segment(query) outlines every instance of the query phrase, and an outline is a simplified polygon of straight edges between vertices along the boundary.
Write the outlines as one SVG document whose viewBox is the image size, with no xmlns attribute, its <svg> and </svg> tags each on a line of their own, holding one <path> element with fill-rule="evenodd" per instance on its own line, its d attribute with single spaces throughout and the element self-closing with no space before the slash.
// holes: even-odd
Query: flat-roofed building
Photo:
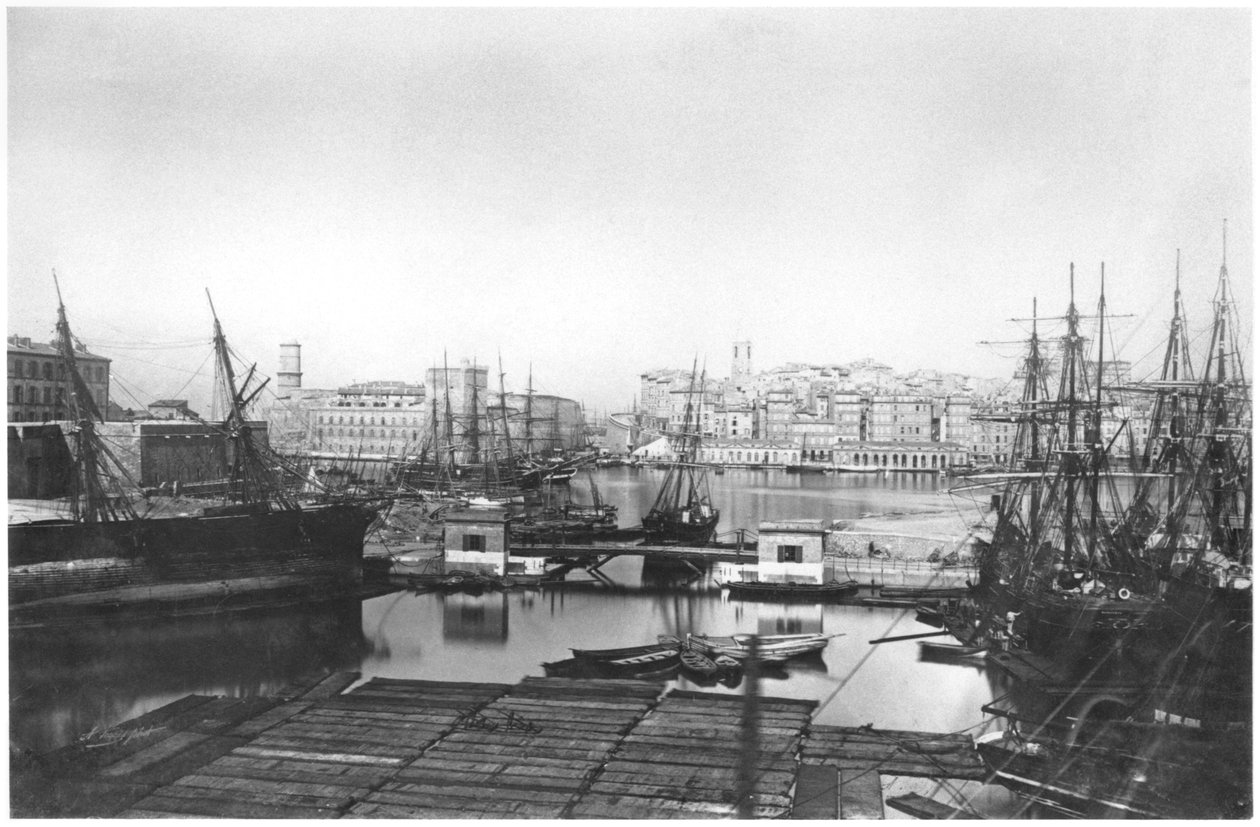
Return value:
<svg viewBox="0 0 1260 827">
<path fill-rule="evenodd" d="M 54 342 L 49 344 L 33 342 L 29 337 L 8 336 L 8 422 L 44 422 L 65 419 L 71 414 L 67 405 L 71 389 L 59 351 Z M 110 359 L 90 353 L 81 343 L 74 346 L 76 364 L 94 403 L 104 418 L 109 410 Z"/>
</svg>

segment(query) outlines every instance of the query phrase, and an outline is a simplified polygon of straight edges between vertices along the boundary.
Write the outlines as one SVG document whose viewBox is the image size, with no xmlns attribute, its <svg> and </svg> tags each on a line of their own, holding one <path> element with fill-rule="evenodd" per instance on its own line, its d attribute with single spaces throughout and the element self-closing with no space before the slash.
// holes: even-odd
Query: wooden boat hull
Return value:
<svg viewBox="0 0 1260 827">
<path fill-rule="evenodd" d="M 952 644 L 933 641 L 919 641 L 919 647 L 926 654 L 941 658 L 980 659 L 987 657 L 988 649 L 983 646 Z"/>
<path fill-rule="evenodd" d="M 884 587 L 880 589 L 880 596 L 891 598 L 939 599 L 948 598 L 960 598 L 969 596 L 970 590 L 967 586 L 961 587 L 925 587 L 921 588 L 903 587 Z"/>
<path fill-rule="evenodd" d="M 730 581 L 722 584 L 729 592 L 732 597 L 758 600 L 824 602 L 838 600 L 855 595 L 861 586 L 856 581 L 836 582 L 824 584 L 776 583 L 753 581 Z"/>
<path fill-rule="evenodd" d="M 683 668 L 688 671 L 707 677 L 716 674 L 719 670 L 718 665 L 712 660 L 702 653 L 691 649 L 686 649 L 681 652 L 680 658 Z"/>
<path fill-rule="evenodd" d="M 597 650 L 579 649 L 575 648 L 570 650 L 574 657 L 590 660 L 612 661 L 665 651 L 677 652 L 682 646 L 681 642 L 676 638 L 671 639 L 666 636 L 660 636 L 657 643 L 637 646 Z"/>
<path fill-rule="evenodd" d="M 975 739 L 978 753 L 997 781 L 1020 795 L 1078 817 L 1097 818 L 1161 818 L 1212 819 L 1245 817 L 1242 789 L 1250 790 L 1250 772 L 1241 771 L 1234 747 L 1203 739 L 1197 733 L 1178 733 L 1176 727 L 1163 727 L 1164 733 L 1153 733 L 1151 738 L 1128 743 L 1109 743 L 1109 739 L 1090 740 L 1090 747 L 1072 747 L 1053 739 L 1028 739 L 1005 732 L 988 733 Z M 1249 753 L 1249 736 L 1243 749 Z"/>
<path fill-rule="evenodd" d="M 9 525 L 9 604 L 131 586 L 200 582 L 295 574 L 334 577 L 353 584 L 361 581 L 364 536 L 377 511 L 361 504 L 330 504 L 312 508 L 125 520 L 105 523 L 45 522 Z"/>
<path fill-rule="evenodd" d="M 672 515 L 658 512 L 650 513 L 642 518 L 642 524 L 649 542 L 674 542 L 684 544 L 704 544 L 713 538 L 720 515 L 715 509 L 710 516 L 702 520 L 683 522 Z"/>
<path fill-rule="evenodd" d="M 761 660 L 769 662 L 784 662 L 790 658 L 819 652 L 827 646 L 831 636 L 819 635 L 802 635 L 798 636 L 759 637 L 758 655 Z M 751 656 L 750 640 L 751 636 L 745 635 L 722 637 L 688 634 L 686 640 L 686 647 L 712 657 L 724 655 L 742 662 Z"/>
</svg>

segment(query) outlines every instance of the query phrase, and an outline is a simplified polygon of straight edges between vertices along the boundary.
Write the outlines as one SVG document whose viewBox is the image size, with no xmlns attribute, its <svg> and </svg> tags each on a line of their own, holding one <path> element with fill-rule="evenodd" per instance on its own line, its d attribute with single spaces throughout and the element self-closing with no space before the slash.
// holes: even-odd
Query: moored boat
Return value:
<svg viewBox="0 0 1260 827">
<path fill-rule="evenodd" d="M 936 657 L 951 658 L 983 658 L 987 656 L 988 650 L 987 646 L 943 643 L 938 641 L 919 641 L 920 649 L 924 652 Z"/>
<path fill-rule="evenodd" d="M 766 582 L 754 581 L 728 581 L 721 584 L 722 588 L 728 589 L 731 596 L 751 599 L 793 601 L 799 600 L 821 602 L 837 600 L 851 596 L 859 590 L 860 585 L 856 580 L 842 581 L 834 581 L 819 584 L 791 582 Z"/>
<path fill-rule="evenodd" d="M 720 516 L 719 510 L 712 505 L 706 473 L 708 466 L 699 461 L 700 430 L 699 407 L 693 403 L 695 371 L 693 363 L 692 386 L 688 394 L 682 431 L 669 435 L 671 448 L 676 454 L 674 461 L 670 462 L 666 476 L 649 511 L 642 519 L 642 525 L 650 543 L 706 544 L 713 539 Z M 705 381 L 701 377 L 701 393 Z"/>
<path fill-rule="evenodd" d="M 680 657 L 683 668 L 688 671 L 707 677 L 716 674 L 719 670 L 718 664 L 699 651 L 688 648 L 681 651 Z"/>
<path fill-rule="evenodd" d="M 782 635 L 757 636 L 757 653 L 760 660 L 770 662 L 782 662 L 790 658 L 820 652 L 827 646 L 831 638 L 838 635 L 810 634 Z M 686 648 L 698 651 L 709 656 L 724 655 L 742 662 L 752 656 L 753 635 L 741 634 L 730 636 L 711 636 L 688 633 L 685 640 Z"/>
<path fill-rule="evenodd" d="M 1219 739 L 1175 727 L 1155 728 L 1117 724 L 1115 730 L 1093 739 L 1056 738 L 1043 733 L 1029 738 L 1015 729 L 988 733 L 975 739 L 977 751 L 995 780 L 1023 797 L 1077 818 L 1169 818 L 1196 819 L 1244 818 L 1250 815 L 1250 773 L 1239 759 L 1243 749 L 1248 751 L 1249 734 L 1239 732 L 1225 749 Z"/>
<path fill-rule="evenodd" d="M 58 600 L 74 600 L 77 607 L 91 609 L 82 595 L 113 593 L 124 587 L 223 583 L 224 592 L 263 592 L 267 576 L 320 584 L 330 593 L 352 591 L 361 580 L 364 536 L 379 510 L 375 504 L 350 498 L 306 503 L 295 497 L 276 469 L 284 465 L 253 432 L 245 407 L 261 388 L 238 387 L 222 327 L 214 314 L 214 344 L 226 420 L 212 425 L 229 445 L 225 481 L 215 501 L 190 501 L 181 509 L 156 508 L 125 471 L 95 427 L 105 421 L 78 369 L 74 342 L 58 287 L 57 348 L 67 385 L 66 408 L 73 430 L 66 435 L 71 463 L 62 513 L 34 516 L 11 512 L 8 534 L 10 612 L 57 611 Z M 244 386 L 256 376 L 252 368 Z"/>
<path fill-rule="evenodd" d="M 574 657 L 590 660 L 602 660 L 609 661 L 642 655 L 662 651 L 670 651 L 677 652 L 682 646 L 682 642 L 676 637 L 660 635 L 656 644 L 647 644 L 636 646 L 596 650 L 574 648 L 570 650 Z"/>
</svg>

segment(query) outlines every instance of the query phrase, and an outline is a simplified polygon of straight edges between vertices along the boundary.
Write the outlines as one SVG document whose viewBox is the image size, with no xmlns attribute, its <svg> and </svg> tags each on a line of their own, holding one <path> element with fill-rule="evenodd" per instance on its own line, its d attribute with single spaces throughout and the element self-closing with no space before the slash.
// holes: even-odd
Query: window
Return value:
<svg viewBox="0 0 1260 827">
<path fill-rule="evenodd" d="M 21 404 L 23 400 L 22 389 L 22 385 L 14 385 L 12 389 L 12 401 L 17 404 Z"/>
<path fill-rule="evenodd" d="M 485 536 L 478 534 L 465 534 L 462 539 L 462 551 L 484 552 L 486 549 Z"/>
<path fill-rule="evenodd" d="M 52 381 L 53 377 L 53 362 L 45 362 L 43 365 L 43 379 Z"/>
<path fill-rule="evenodd" d="M 52 391 L 51 387 L 45 386 L 43 389 L 43 404 L 48 405 L 52 405 Z"/>
<path fill-rule="evenodd" d="M 778 562 L 782 563 L 787 562 L 793 562 L 798 563 L 803 561 L 803 547 L 799 545 L 779 545 L 777 548 L 777 554 Z"/>
<path fill-rule="evenodd" d="M 27 400 L 29 404 L 38 404 L 38 388 L 32 386 L 27 389 Z"/>
</svg>

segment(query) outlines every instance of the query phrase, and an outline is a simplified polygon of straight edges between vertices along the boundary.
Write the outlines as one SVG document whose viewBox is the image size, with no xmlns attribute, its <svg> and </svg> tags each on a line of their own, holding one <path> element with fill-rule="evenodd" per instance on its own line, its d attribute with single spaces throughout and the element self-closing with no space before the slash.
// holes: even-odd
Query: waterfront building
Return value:
<svg viewBox="0 0 1260 827">
<path fill-rule="evenodd" d="M 820 584 L 824 582 L 824 549 L 827 526 L 823 520 L 809 519 L 791 520 L 763 521 L 758 524 L 758 554 L 757 579 L 762 582 L 774 583 L 791 582 L 810 584 Z"/>
<path fill-rule="evenodd" d="M 705 463 L 732 466 L 765 467 L 781 467 L 800 463 L 800 446 L 787 439 L 726 439 L 718 438 L 701 443 L 700 459 Z"/>
<path fill-rule="evenodd" d="M 970 443 L 971 462 L 978 467 L 1002 467 L 1009 463 L 1014 449 L 1017 429 L 1016 417 L 1016 404 L 1008 400 L 990 400 L 974 405 Z"/>
<path fill-rule="evenodd" d="M 966 465 L 969 459 L 968 446 L 956 443 L 862 442 L 857 444 L 847 443 L 836 445 L 833 456 L 835 465 L 875 466 L 892 471 L 937 473 Z"/>
<path fill-rule="evenodd" d="M 835 426 L 831 421 L 808 412 L 797 412 L 789 424 L 788 438 L 801 447 L 801 464 L 830 464 L 835 441 Z"/>
<path fill-rule="evenodd" d="M 182 420 L 139 420 L 130 422 L 107 422 L 97 425 L 96 430 L 129 478 L 143 488 L 190 493 L 214 490 L 227 478 L 233 459 L 232 453 L 234 442 L 222 428 L 210 423 Z M 48 499 L 72 495 L 70 485 L 73 463 L 69 448 L 75 423 L 61 421 L 42 424 L 11 424 L 8 429 L 8 475 L 11 497 Z M 247 422 L 254 430 L 256 443 L 265 449 L 268 445 L 266 423 L 262 421 Z"/>
<path fill-rule="evenodd" d="M 55 343 L 35 343 L 29 337 L 8 336 L 8 422 L 44 422 L 63 419 L 69 414 L 66 401 L 70 392 L 69 384 Z M 111 360 L 91 353 L 80 343 L 75 342 L 74 349 L 78 368 L 98 409 L 105 417 L 110 409 L 109 389 Z"/>
</svg>

